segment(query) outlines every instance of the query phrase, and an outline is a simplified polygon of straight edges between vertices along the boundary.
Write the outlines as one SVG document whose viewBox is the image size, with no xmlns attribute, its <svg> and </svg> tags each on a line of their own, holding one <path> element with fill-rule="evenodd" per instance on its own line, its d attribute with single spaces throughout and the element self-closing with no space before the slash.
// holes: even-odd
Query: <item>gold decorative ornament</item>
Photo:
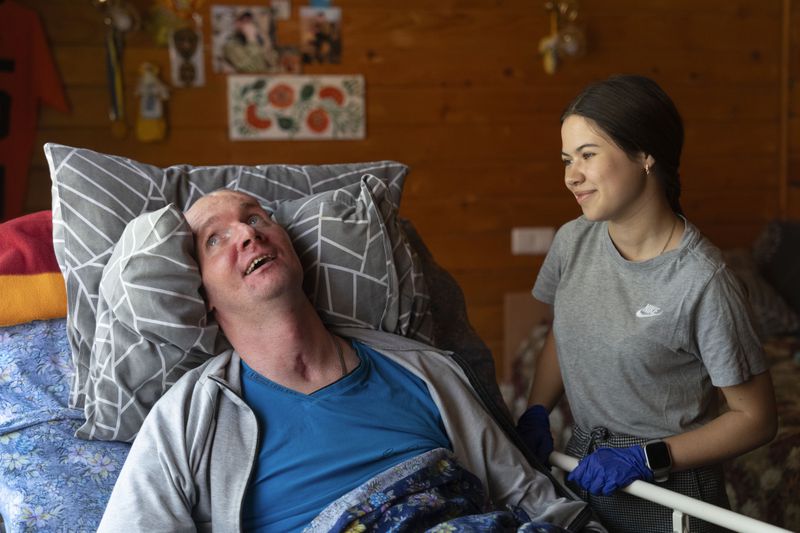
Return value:
<svg viewBox="0 0 800 533">
<path fill-rule="evenodd" d="M 554 75 L 564 56 L 577 57 L 582 56 L 586 49 L 586 42 L 584 30 L 576 22 L 579 9 L 578 0 L 549 0 L 544 3 L 544 9 L 549 13 L 550 33 L 540 40 L 538 50 L 542 57 L 544 70 L 547 74 Z"/>
</svg>

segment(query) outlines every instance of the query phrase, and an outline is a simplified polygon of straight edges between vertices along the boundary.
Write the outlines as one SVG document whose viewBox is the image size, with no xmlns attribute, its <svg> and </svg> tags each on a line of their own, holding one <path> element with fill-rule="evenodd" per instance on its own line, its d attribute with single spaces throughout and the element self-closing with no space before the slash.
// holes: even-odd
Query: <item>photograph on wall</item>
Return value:
<svg viewBox="0 0 800 533">
<path fill-rule="evenodd" d="M 251 75 L 233 75 L 228 77 L 229 137 L 233 140 L 324 140 L 363 139 L 365 135 L 365 86 L 363 76 L 309 75 L 290 76 L 286 75 L 263 76 Z"/>
<path fill-rule="evenodd" d="M 291 18 L 291 0 L 271 0 L 272 13 L 275 20 L 287 20 Z"/>
<path fill-rule="evenodd" d="M 224 73 L 265 73 L 281 72 L 280 55 L 276 47 L 274 26 L 270 7 L 253 5 L 214 5 L 211 9 L 212 31 L 213 72 Z"/>
<path fill-rule="evenodd" d="M 279 46 L 278 48 L 280 68 L 279 73 L 290 74 L 301 74 L 303 65 L 301 53 L 296 46 Z"/>
<path fill-rule="evenodd" d="M 199 87 L 205 85 L 205 80 L 203 44 L 203 37 L 201 29 L 193 25 L 187 25 L 174 30 L 170 34 L 168 43 L 169 47 L 170 67 L 172 84 L 177 87 Z"/>
<path fill-rule="evenodd" d="M 342 46 L 341 39 L 341 9 L 337 7 L 319 8 L 305 6 L 300 8 L 300 36 L 301 50 L 304 63 L 340 63 Z"/>
</svg>

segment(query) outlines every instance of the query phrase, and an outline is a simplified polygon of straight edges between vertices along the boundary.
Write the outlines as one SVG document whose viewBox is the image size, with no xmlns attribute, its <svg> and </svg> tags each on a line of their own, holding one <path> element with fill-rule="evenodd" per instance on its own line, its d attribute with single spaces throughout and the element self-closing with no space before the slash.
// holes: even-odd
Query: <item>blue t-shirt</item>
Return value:
<svg viewBox="0 0 800 533">
<path fill-rule="evenodd" d="M 330 503 L 384 470 L 422 453 L 438 448 L 452 448 L 438 410 L 422 380 L 371 348 L 354 341 L 353 345 L 360 359 L 360 365 L 348 375 L 324 388 L 307 395 L 286 388 L 264 377 L 242 362 L 242 393 L 244 401 L 253 409 L 259 424 L 259 448 L 253 473 L 245 497 L 242 516 L 244 529 L 249 531 L 282 532 L 300 531 Z"/>
</svg>

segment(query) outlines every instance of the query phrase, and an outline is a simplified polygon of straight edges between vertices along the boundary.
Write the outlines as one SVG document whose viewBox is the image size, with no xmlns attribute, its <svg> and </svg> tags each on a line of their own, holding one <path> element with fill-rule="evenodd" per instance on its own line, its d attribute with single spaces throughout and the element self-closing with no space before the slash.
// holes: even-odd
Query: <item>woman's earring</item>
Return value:
<svg viewBox="0 0 800 533">
<path fill-rule="evenodd" d="M 644 170 L 646 175 L 649 175 L 650 173 L 650 168 L 649 164 L 646 164 Z"/>
</svg>

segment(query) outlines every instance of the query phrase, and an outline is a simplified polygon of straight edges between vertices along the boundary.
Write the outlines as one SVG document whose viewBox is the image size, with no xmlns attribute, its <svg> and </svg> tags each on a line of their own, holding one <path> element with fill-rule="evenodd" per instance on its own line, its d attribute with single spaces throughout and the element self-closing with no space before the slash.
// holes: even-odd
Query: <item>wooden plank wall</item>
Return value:
<svg viewBox="0 0 800 533">
<path fill-rule="evenodd" d="M 788 56 L 786 60 L 788 101 L 788 109 L 786 115 L 788 131 L 787 136 L 787 151 L 786 202 L 787 206 L 786 211 L 787 218 L 794 220 L 800 220 L 800 2 L 788 0 L 784 0 L 785 4 L 784 9 L 788 16 L 788 21 L 783 21 L 788 27 Z"/>
<path fill-rule="evenodd" d="M 343 63 L 305 69 L 309 73 L 362 73 L 367 80 L 367 139 L 348 142 L 231 142 L 227 139 L 225 77 L 213 74 L 207 61 L 208 85 L 202 88 L 173 90 L 169 106 L 170 135 L 166 141 L 153 145 L 111 138 L 107 116 L 102 22 L 89 0 L 18 0 L 41 13 L 74 111 L 69 115 L 43 111 L 37 142 L 54 141 L 124 155 L 157 165 L 290 162 L 313 163 L 395 159 L 411 165 L 401 212 L 413 221 L 440 263 L 457 277 L 466 295 L 471 321 L 498 357 L 502 354 L 502 294 L 531 287 L 542 257 L 517 257 L 510 255 L 510 233 L 513 226 L 559 226 L 580 212 L 563 188 L 558 117 L 563 106 L 588 82 L 620 71 L 652 75 L 672 95 L 684 117 L 687 134 L 683 168 L 684 208 L 691 220 L 722 247 L 747 246 L 766 222 L 780 215 L 781 189 L 791 199 L 791 213 L 800 219 L 800 125 L 795 111 L 800 104 L 800 90 L 793 83 L 790 146 L 790 184 L 780 182 L 781 34 L 784 0 L 582 0 L 581 19 L 587 31 L 589 53 L 582 59 L 567 61 L 554 77 L 544 74 L 537 52 L 538 41 L 548 31 L 548 18 L 539 0 L 341 0 L 334 3 L 343 8 Z M 155 47 L 146 35 L 130 35 L 125 58 L 129 113 L 135 109 L 131 88 L 141 61 L 153 61 L 168 73 L 167 50 Z M 33 163 L 27 209 L 49 208 L 49 180 L 43 156 L 38 150 Z M 286 43 L 297 42 L 297 8 L 306 2 L 294 1 L 294 19 L 279 23 L 278 38 Z M 800 73 L 797 32 L 793 29 L 791 73 Z M 791 11 L 794 29 L 800 20 L 797 10 Z"/>
</svg>

